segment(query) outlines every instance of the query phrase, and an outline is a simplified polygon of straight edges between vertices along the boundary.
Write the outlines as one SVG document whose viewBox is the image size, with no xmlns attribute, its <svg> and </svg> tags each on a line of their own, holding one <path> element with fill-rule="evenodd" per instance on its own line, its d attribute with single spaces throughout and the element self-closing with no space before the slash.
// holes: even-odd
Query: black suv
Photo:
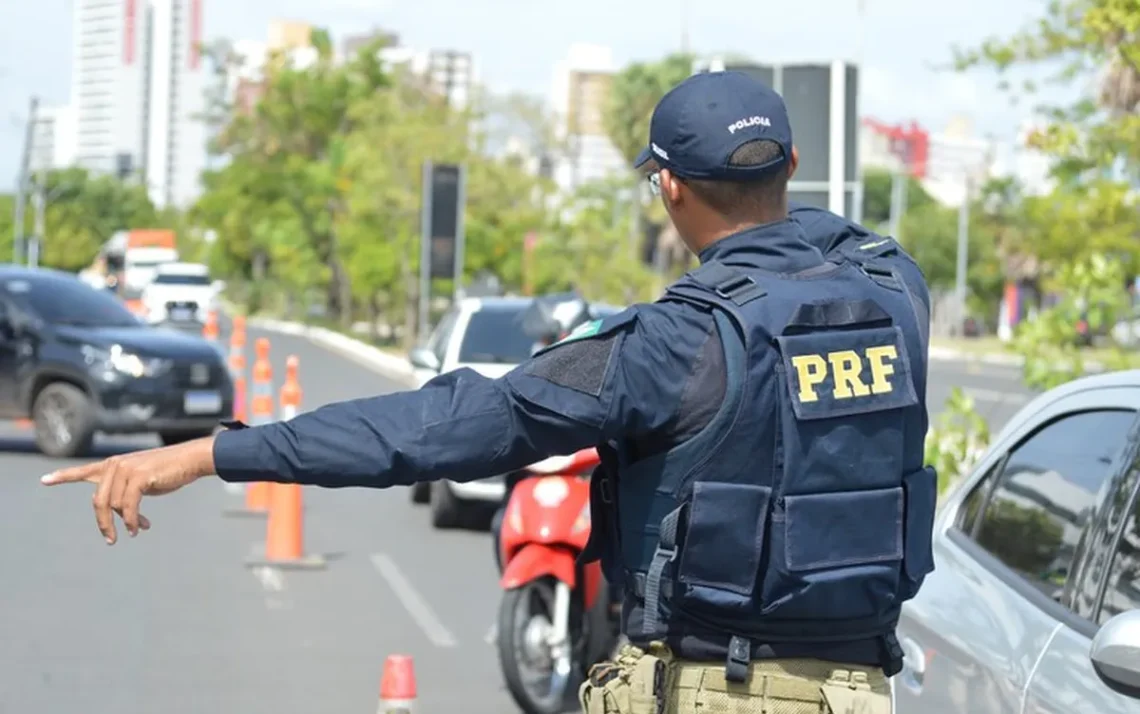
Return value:
<svg viewBox="0 0 1140 714">
<path fill-rule="evenodd" d="M 233 387 L 221 351 L 201 337 L 144 325 L 112 294 L 94 289 L 70 273 L 0 264 L 0 418 L 30 418 L 34 421 L 36 443 L 42 452 L 51 456 L 77 456 L 88 449 L 95 433 L 158 433 L 167 445 L 211 434 L 220 421 L 232 417 Z"/>
</svg>

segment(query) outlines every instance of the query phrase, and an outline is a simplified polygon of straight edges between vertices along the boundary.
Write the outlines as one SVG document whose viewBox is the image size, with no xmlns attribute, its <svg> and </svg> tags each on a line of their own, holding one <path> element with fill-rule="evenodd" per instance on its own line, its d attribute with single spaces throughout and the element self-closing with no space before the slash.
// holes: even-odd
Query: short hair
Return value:
<svg viewBox="0 0 1140 714">
<path fill-rule="evenodd" d="M 783 205 L 786 196 L 788 179 L 787 161 L 778 164 L 758 178 L 746 181 L 706 180 L 686 180 L 685 184 L 700 198 L 713 209 L 726 217 L 747 218 L 768 212 Z M 749 142 L 738 148 L 730 157 L 729 165 L 736 167 L 752 167 L 765 165 L 785 155 L 783 148 L 776 142 L 762 139 Z"/>
</svg>

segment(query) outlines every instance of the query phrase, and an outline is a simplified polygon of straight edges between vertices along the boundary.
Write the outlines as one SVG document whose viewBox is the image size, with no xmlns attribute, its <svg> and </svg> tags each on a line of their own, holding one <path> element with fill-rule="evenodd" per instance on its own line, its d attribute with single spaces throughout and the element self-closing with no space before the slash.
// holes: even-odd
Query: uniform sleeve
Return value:
<svg viewBox="0 0 1140 714">
<path fill-rule="evenodd" d="M 222 432 L 215 438 L 214 457 L 217 474 L 228 482 L 268 481 L 332 487 L 361 486 L 380 488 L 446 478 L 462 483 L 514 470 L 550 456 L 566 454 L 612 440 L 643 435 L 665 427 L 676 414 L 686 384 L 712 327 L 712 318 L 684 305 L 640 305 L 588 326 L 584 331 L 542 352 L 500 379 L 488 379 L 467 368 L 438 376 L 420 389 L 332 404 L 279 423 Z"/>
</svg>

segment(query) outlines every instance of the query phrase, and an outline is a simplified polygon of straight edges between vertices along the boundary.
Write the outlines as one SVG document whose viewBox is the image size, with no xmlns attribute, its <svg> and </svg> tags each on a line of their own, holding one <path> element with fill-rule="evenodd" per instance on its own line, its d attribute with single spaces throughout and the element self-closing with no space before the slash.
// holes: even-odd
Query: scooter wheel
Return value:
<svg viewBox="0 0 1140 714">
<path fill-rule="evenodd" d="M 534 618 L 544 616 L 549 619 L 554 600 L 554 581 L 550 578 L 543 578 L 504 593 L 499 612 L 498 635 L 498 649 L 501 669 L 508 689 L 514 701 L 525 714 L 561 714 L 572 710 L 576 703 L 577 691 L 582 679 L 581 663 L 575 658 L 571 663 L 569 679 L 561 692 L 536 691 L 535 677 L 527 671 L 534 662 L 534 652 L 528 651 L 528 630 L 534 626 Z M 570 622 L 580 622 L 580 618 L 572 612 Z M 572 641 L 577 640 L 579 633 L 571 632 Z M 579 607 L 572 602 L 571 608 Z"/>
</svg>

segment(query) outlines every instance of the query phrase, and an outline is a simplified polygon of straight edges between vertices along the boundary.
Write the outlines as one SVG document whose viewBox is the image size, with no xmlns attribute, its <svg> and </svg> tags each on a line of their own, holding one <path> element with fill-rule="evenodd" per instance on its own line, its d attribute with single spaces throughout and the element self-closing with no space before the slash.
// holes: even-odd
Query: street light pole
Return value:
<svg viewBox="0 0 1140 714">
<path fill-rule="evenodd" d="M 45 215 L 46 201 L 44 181 L 42 173 L 37 177 L 33 195 L 34 221 L 33 234 L 28 246 L 28 265 L 32 268 L 37 268 L 41 249 L 42 241 L 45 234 Z"/>
<path fill-rule="evenodd" d="M 971 193 L 972 185 L 971 177 L 967 174 L 964 179 L 964 194 L 959 212 L 957 244 L 955 294 L 956 310 L 954 332 L 956 336 L 961 334 L 964 328 L 966 316 L 968 252 L 968 243 Z"/>
</svg>

